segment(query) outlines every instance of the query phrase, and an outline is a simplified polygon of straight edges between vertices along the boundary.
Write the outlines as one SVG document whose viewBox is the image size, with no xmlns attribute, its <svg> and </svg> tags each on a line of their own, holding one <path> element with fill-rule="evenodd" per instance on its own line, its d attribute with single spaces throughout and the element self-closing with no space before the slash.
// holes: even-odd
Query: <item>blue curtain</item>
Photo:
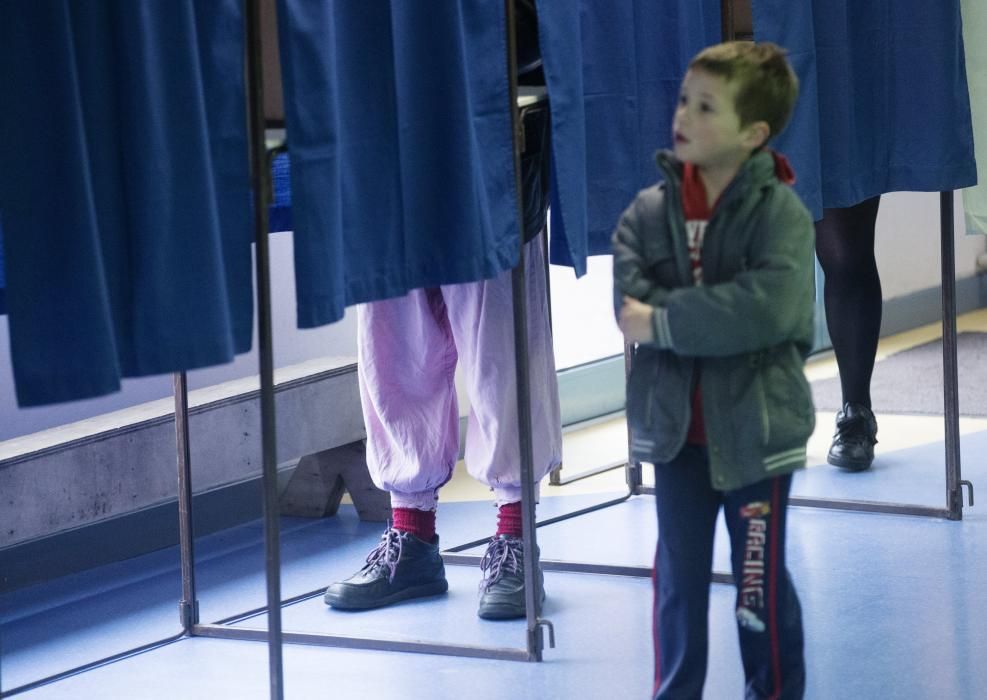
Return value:
<svg viewBox="0 0 987 700">
<path fill-rule="evenodd" d="M 515 192 L 506 61 L 505 20 L 503 2 L 409 2 L 402 0 L 333 1 L 279 0 L 278 11 L 290 167 L 299 327 L 311 327 L 339 320 L 347 305 L 401 295 L 412 288 L 470 281 L 491 277 L 515 264 L 520 249 Z"/>
<path fill-rule="evenodd" d="M 755 39 L 771 41 L 787 48 L 801 83 L 801 96 L 791 124 L 774 145 L 790 157 L 798 177 L 796 189 L 818 220 L 824 208 L 846 207 L 888 191 L 945 191 L 969 186 L 977 180 L 958 0 L 872 0 L 864 3 L 851 0 L 753 0 Z"/>
<path fill-rule="evenodd" d="M 654 155 L 658 149 L 671 146 L 671 122 L 681 81 L 688 61 L 701 49 L 720 40 L 720 0 L 712 0 L 562 0 L 538 4 L 541 44 L 552 110 L 555 165 L 553 201 L 553 262 L 572 265 L 579 274 L 585 270 L 585 256 L 610 253 L 610 237 L 618 217 L 640 189 L 654 183 L 657 177 Z"/>
<path fill-rule="evenodd" d="M 23 407 L 96 396 L 117 390 L 121 377 L 154 374 L 220 363 L 249 348 L 251 335 L 250 206 L 244 102 L 242 0 L 8 0 L 0 5 L 0 163 L 0 210 L 3 216 L 7 295 L 14 372 L 19 402 Z"/>
</svg>

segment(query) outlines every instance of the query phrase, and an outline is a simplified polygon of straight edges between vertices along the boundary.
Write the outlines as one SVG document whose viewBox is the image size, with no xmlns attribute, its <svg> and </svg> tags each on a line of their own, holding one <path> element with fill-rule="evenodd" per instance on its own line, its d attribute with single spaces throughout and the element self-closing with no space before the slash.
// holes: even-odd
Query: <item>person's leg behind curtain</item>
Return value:
<svg viewBox="0 0 987 700">
<path fill-rule="evenodd" d="M 482 577 L 477 615 L 485 619 L 509 619 L 526 615 L 524 583 L 521 494 L 522 490 L 513 299 L 512 272 L 508 270 L 495 278 L 471 284 L 442 287 L 470 398 L 465 455 L 468 472 L 491 489 L 498 509 L 498 527 L 481 560 Z M 561 461 L 561 419 L 548 305 L 546 271 L 542 240 L 537 237 L 525 245 L 525 266 L 533 473 L 536 498 L 539 481 Z M 536 575 L 540 596 L 544 600 L 543 575 L 539 567 Z"/>
<path fill-rule="evenodd" d="M 492 489 L 497 505 L 520 501 L 521 490 L 513 315 L 512 273 L 507 271 L 493 279 L 471 284 L 442 287 L 471 402 L 465 452 L 466 466 L 472 476 Z M 561 461 L 561 424 L 558 387 L 549 317 L 543 244 L 539 237 L 525 245 L 525 258 L 529 372 L 530 376 L 534 479 L 536 484 Z"/>
<path fill-rule="evenodd" d="M 440 289 L 414 290 L 402 297 L 365 304 L 358 308 L 358 373 L 362 407 L 367 431 L 367 464 L 374 484 L 390 493 L 393 519 L 361 568 L 349 578 L 328 585 L 323 602 L 337 609 L 362 610 L 377 608 L 409 599 L 445 593 L 448 587 L 434 523 L 438 489 L 449 480 L 459 454 L 458 411 L 454 382 L 457 355 Z"/>
<path fill-rule="evenodd" d="M 428 510 L 436 508 L 436 491 L 451 477 L 459 453 L 459 421 L 454 379 L 457 355 L 442 293 L 439 289 L 413 290 L 403 297 L 375 302 L 358 307 L 358 372 L 362 407 L 367 429 L 367 454 L 369 470 L 376 486 L 392 493 L 392 506 Z"/>
<path fill-rule="evenodd" d="M 872 412 L 870 386 L 880 332 L 882 309 L 882 290 L 874 250 L 876 220 L 880 197 L 874 197 L 851 207 L 825 210 L 823 219 L 816 223 L 816 252 L 825 276 L 824 296 L 827 324 L 839 370 L 842 393 L 842 408 L 836 418 L 837 428 L 828 457 L 828 462 L 845 469 L 857 471 L 868 468 L 873 461 L 873 447 L 876 442 L 877 425 Z"/>
<path fill-rule="evenodd" d="M 875 255 L 875 227 L 880 197 L 875 197 L 849 208 L 825 210 L 823 219 L 816 223 L 816 251 L 825 276 L 825 304 L 827 324 L 839 368 L 844 403 L 858 403 L 871 408 L 870 384 L 880 331 L 882 311 L 882 291 Z"/>
</svg>

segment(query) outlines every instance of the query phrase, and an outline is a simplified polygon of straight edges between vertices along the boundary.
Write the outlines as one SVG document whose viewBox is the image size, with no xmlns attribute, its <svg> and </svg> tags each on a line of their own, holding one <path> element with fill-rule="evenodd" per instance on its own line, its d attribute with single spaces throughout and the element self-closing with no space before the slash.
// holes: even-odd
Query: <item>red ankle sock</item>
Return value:
<svg viewBox="0 0 987 700">
<path fill-rule="evenodd" d="M 514 502 L 505 504 L 499 507 L 497 529 L 496 536 L 505 535 L 518 538 L 522 538 L 522 525 L 521 502 Z"/>
<path fill-rule="evenodd" d="M 412 508 L 392 508 L 392 527 L 411 534 L 425 542 L 431 543 L 435 536 L 435 510 L 424 511 Z"/>
</svg>

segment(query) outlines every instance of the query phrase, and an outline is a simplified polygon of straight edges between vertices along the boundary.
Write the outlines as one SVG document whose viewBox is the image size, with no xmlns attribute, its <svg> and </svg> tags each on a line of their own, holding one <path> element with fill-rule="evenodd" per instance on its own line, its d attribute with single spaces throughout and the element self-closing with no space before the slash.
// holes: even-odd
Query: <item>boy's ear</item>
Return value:
<svg viewBox="0 0 987 700">
<path fill-rule="evenodd" d="M 769 139 L 771 134 L 770 127 L 766 121 L 761 120 L 752 123 L 745 127 L 744 134 L 744 146 L 752 150 L 756 150 L 765 144 Z"/>
</svg>

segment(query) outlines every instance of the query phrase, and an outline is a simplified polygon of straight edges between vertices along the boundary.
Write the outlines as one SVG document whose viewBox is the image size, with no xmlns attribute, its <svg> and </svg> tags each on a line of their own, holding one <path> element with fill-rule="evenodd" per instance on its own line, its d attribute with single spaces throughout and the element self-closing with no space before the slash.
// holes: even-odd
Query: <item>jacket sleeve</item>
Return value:
<svg viewBox="0 0 987 700">
<path fill-rule="evenodd" d="M 619 318 L 623 295 L 656 305 L 664 298 L 665 290 L 655 285 L 647 275 L 648 265 L 644 249 L 644 238 L 648 226 L 654 228 L 661 206 L 663 192 L 657 187 L 652 187 L 639 193 L 635 199 L 622 215 L 612 237 L 614 301 L 615 316 Z"/>
<path fill-rule="evenodd" d="M 814 229 L 810 215 L 792 191 L 779 188 L 772 192 L 758 230 L 754 233 L 746 265 L 731 281 L 706 286 L 677 288 L 669 292 L 662 308 L 657 308 L 654 315 L 655 345 L 689 356 L 727 356 L 764 349 L 795 338 L 811 322 L 814 303 Z"/>
</svg>

